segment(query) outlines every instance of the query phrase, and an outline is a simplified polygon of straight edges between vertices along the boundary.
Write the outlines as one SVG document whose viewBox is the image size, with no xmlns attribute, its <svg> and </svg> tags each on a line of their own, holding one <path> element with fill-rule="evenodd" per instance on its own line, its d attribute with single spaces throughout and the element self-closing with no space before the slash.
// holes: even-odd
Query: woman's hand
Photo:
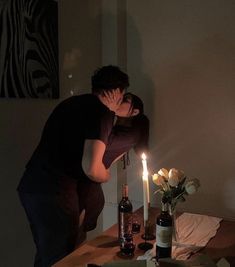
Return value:
<svg viewBox="0 0 235 267">
<path fill-rule="evenodd" d="M 102 161 L 106 146 L 102 141 L 98 140 L 90 140 L 86 139 L 84 146 L 84 149 L 82 161 L 82 166 L 85 173 L 91 180 L 95 182 L 102 183 L 107 182 L 110 178 L 110 173 L 109 169 L 106 169 Z"/>
</svg>

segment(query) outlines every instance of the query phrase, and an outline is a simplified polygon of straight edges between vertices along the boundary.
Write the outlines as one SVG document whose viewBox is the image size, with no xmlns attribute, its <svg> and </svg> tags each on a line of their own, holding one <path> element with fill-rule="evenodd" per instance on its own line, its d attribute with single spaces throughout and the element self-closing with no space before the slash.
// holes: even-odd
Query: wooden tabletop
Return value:
<svg viewBox="0 0 235 267">
<path fill-rule="evenodd" d="M 52 266 L 55 267 L 71 267 L 86 266 L 86 264 L 91 263 L 101 265 L 107 262 L 135 259 L 139 256 L 144 254 L 144 251 L 139 249 L 138 245 L 144 241 L 141 236 L 143 233 L 144 229 L 142 221 L 142 209 L 138 209 L 135 213 L 141 224 L 141 229 L 140 233 L 134 235 L 134 241 L 136 245 L 135 254 L 132 258 L 128 257 L 123 257 L 120 255 L 119 246 L 117 238 L 118 228 L 117 224 L 114 225 L 95 238 L 91 240 L 86 242 L 70 254 Z M 223 219 L 216 235 L 216 236 L 209 241 L 206 247 L 201 250 L 200 253 L 205 253 L 210 256 L 213 260 L 217 261 L 222 257 L 226 258 L 231 265 L 235 267 L 235 221 L 224 221 Z M 159 212 L 156 208 L 150 208 L 150 221 L 153 225 L 153 232 L 155 232 L 155 220 Z M 153 244 L 156 240 L 151 241 L 147 241 Z"/>
</svg>

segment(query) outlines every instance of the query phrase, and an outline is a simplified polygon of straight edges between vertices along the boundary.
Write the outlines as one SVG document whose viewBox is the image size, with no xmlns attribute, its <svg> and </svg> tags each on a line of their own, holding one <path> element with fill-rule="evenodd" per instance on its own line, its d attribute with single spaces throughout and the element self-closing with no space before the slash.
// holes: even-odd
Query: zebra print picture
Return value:
<svg viewBox="0 0 235 267">
<path fill-rule="evenodd" d="M 57 1 L 47 0 L 0 0 L 0 98 L 59 98 L 58 50 L 58 5 Z"/>
</svg>

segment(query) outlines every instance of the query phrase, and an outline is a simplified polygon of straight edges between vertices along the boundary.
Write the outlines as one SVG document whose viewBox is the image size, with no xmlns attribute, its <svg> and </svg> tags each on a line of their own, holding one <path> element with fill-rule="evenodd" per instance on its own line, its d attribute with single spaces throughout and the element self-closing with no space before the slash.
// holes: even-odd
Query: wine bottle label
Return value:
<svg viewBox="0 0 235 267">
<path fill-rule="evenodd" d="M 165 248 L 173 246 L 172 245 L 172 230 L 173 230 L 171 226 L 164 226 L 156 225 L 156 242 L 157 246 Z"/>
</svg>

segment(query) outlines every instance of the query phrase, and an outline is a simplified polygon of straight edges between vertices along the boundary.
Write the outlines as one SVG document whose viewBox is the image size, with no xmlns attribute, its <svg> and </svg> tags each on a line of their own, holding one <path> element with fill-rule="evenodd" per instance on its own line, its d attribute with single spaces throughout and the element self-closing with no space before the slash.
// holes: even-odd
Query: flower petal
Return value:
<svg viewBox="0 0 235 267">
<path fill-rule="evenodd" d="M 152 177 L 154 183 L 159 186 L 164 186 L 165 184 L 165 182 L 164 177 L 158 174 L 154 174 Z"/>
<path fill-rule="evenodd" d="M 177 169 L 173 168 L 171 170 L 170 168 L 169 175 L 169 179 L 168 181 L 170 185 L 174 187 L 177 186 L 180 180 L 179 179 L 179 171 Z"/>
<path fill-rule="evenodd" d="M 173 187 L 175 187 L 179 184 L 179 180 L 177 176 L 170 176 L 168 180 L 169 185 Z"/>
<path fill-rule="evenodd" d="M 158 172 L 158 174 L 168 179 L 168 170 L 164 168 L 161 168 Z"/>
<path fill-rule="evenodd" d="M 172 177 L 177 177 L 178 179 L 178 170 L 174 168 L 173 168 L 169 170 L 169 178 Z"/>
</svg>

